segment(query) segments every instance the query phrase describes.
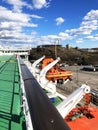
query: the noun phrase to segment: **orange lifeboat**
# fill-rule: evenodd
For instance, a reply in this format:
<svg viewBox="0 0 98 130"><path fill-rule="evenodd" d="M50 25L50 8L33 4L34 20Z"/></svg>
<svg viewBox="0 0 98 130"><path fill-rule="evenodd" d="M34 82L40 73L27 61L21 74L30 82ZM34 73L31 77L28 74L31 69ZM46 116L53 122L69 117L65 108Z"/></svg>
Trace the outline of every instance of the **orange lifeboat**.
<svg viewBox="0 0 98 130"><path fill-rule="evenodd" d="M71 79L72 75L73 75L71 71L65 70L60 67L58 63L50 69L47 73L46 77L49 81L53 81L53 82L57 81L59 83L63 84L64 81L68 79ZM52 58L45 58L44 60L43 58L41 69L42 67L42 69L50 63L54 61L54 59Z"/></svg>

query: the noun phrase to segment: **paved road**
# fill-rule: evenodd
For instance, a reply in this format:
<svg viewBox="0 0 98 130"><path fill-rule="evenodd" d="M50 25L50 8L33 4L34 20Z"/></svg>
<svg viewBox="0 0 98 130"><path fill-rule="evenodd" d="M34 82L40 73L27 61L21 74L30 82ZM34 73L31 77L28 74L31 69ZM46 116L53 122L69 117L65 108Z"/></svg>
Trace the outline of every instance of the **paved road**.
<svg viewBox="0 0 98 130"><path fill-rule="evenodd" d="M71 70L73 73L72 81L68 81L66 84L61 86L61 89L66 90L66 91L68 94L74 91L75 89L83 84L86 84L90 86L92 90L92 88L98 88L98 70L97 72L89 71L84 71L80 70L84 67L82 66L68 66L64 69Z"/></svg>

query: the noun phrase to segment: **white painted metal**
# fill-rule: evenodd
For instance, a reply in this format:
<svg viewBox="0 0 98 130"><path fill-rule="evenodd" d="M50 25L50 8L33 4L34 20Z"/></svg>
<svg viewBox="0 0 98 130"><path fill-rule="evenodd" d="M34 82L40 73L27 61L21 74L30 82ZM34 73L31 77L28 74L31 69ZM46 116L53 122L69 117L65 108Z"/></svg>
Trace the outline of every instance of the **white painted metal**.
<svg viewBox="0 0 98 130"><path fill-rule="evenodd" d="M46 74L50 68L51 69L57 62L61 61L60 60L59 56L58 58L49 64L41 70L39 77L39 79L38 80L40 81L38 81L40 85L41 85L41 87L47 90L52 93L56 93L56 83L51 82L53 81L48 81L46 78Z"/></svg>
<svg viewBox="0 0 98 130"><path fill-rule="evenodd" d="M67 97L57 92L56 91L56 95L55 93L56 97L62 98L60 99L65 100Z"/></svg>
<svg viewBox="0 0 98 130"><path fill-rule="evenodd" d="M45 85L47 83L46 74L49 70L50 69L58 62L60 61L60 60L59 56L58 58L49 64L41 70L40 75L40 82L44 83Z"/></svg>
<svg viewBox="0 0 98 130"><path fill-rule="evenodd" d="M38 70L37 65L46 57L44 56L35 61L32 65L32 70L33 76L36 76L37 73L39 73L39 68Z"/></svg>
<svg viewBox="0 0 98 130"><path fill-rule="evenodd" d="M67 98L61 103L57 106L57 109L60 113L63 118L65 118L72 109L76 107L76 106L80 101L83 97L84 95L90 92L90 87L84 84L82 86L77 89Z"/></svg>
<svg viewBox="0 0 98 130"><path fill-rule="evenodd" d="M33 125L31 120L30 111L29 113L29 108L26 96L25 88L24 87L24 83L23 79L21 75L22 75L21 68L20 67L19 56L17 56L18 63L20 76L20 84L22 92L22 96L21 99L22 97L22 102L21 107L23 107L23 109L25 117L27 130L34 130Z"/></svg>
<svg viewBox="0 0 98 130"><path fill-rule="evenodd" d="M54 83L52 81L49 81L47 80L47 84L44 84L44 83L40 82L40 77L39 74L35 74L35 77L39 83L38 81L42 88L46 89L49 93L47 95L50 99L51 97L57 97L57 96L60 97L62 100L65 100L67 98L61 94L60 93L56 92L56 85L57 83L56 82ZM37 69L36 67L38 63L39 63L42 58L44 58L44 57L40 58L40 60L38 62L35 61L36 62L36 65L34 65L34 67L32 68L32 66L31 63L29 61L24 61L24 63L26 64L30 71L33 75L34 76L34 70L33 69L35 68ZM35 71L36 72L36 70ZM35 63L34 63L35 64Z"/></svg>

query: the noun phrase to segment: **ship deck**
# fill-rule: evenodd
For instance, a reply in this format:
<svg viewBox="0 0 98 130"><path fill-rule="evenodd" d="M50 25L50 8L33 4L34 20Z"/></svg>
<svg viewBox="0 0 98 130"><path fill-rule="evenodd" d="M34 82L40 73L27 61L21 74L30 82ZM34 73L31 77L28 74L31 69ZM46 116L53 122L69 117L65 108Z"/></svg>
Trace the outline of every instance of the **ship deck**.
<svg viewBox="0 0 98 130"><path fill-rule="evenodd" d="M20 91L20 86L19 71L18 64L17 60L15 56L0 56L0 130L21 130L25 129L22 124L23 116L20 114L22 113L20 105L21 104L20 97L21 89Z"/></svg>

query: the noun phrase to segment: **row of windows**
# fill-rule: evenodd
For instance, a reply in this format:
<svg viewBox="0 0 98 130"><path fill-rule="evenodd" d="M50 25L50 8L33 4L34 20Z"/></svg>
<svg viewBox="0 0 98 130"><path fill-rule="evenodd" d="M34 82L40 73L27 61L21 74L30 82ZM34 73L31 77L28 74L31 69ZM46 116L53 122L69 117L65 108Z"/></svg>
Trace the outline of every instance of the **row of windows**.
<svg viewBox="0 0 98 130"><path fill-rule="evenodd" d="M2 53L19 53L26 52L30 52L28 51L2 51Z"/></svg>

